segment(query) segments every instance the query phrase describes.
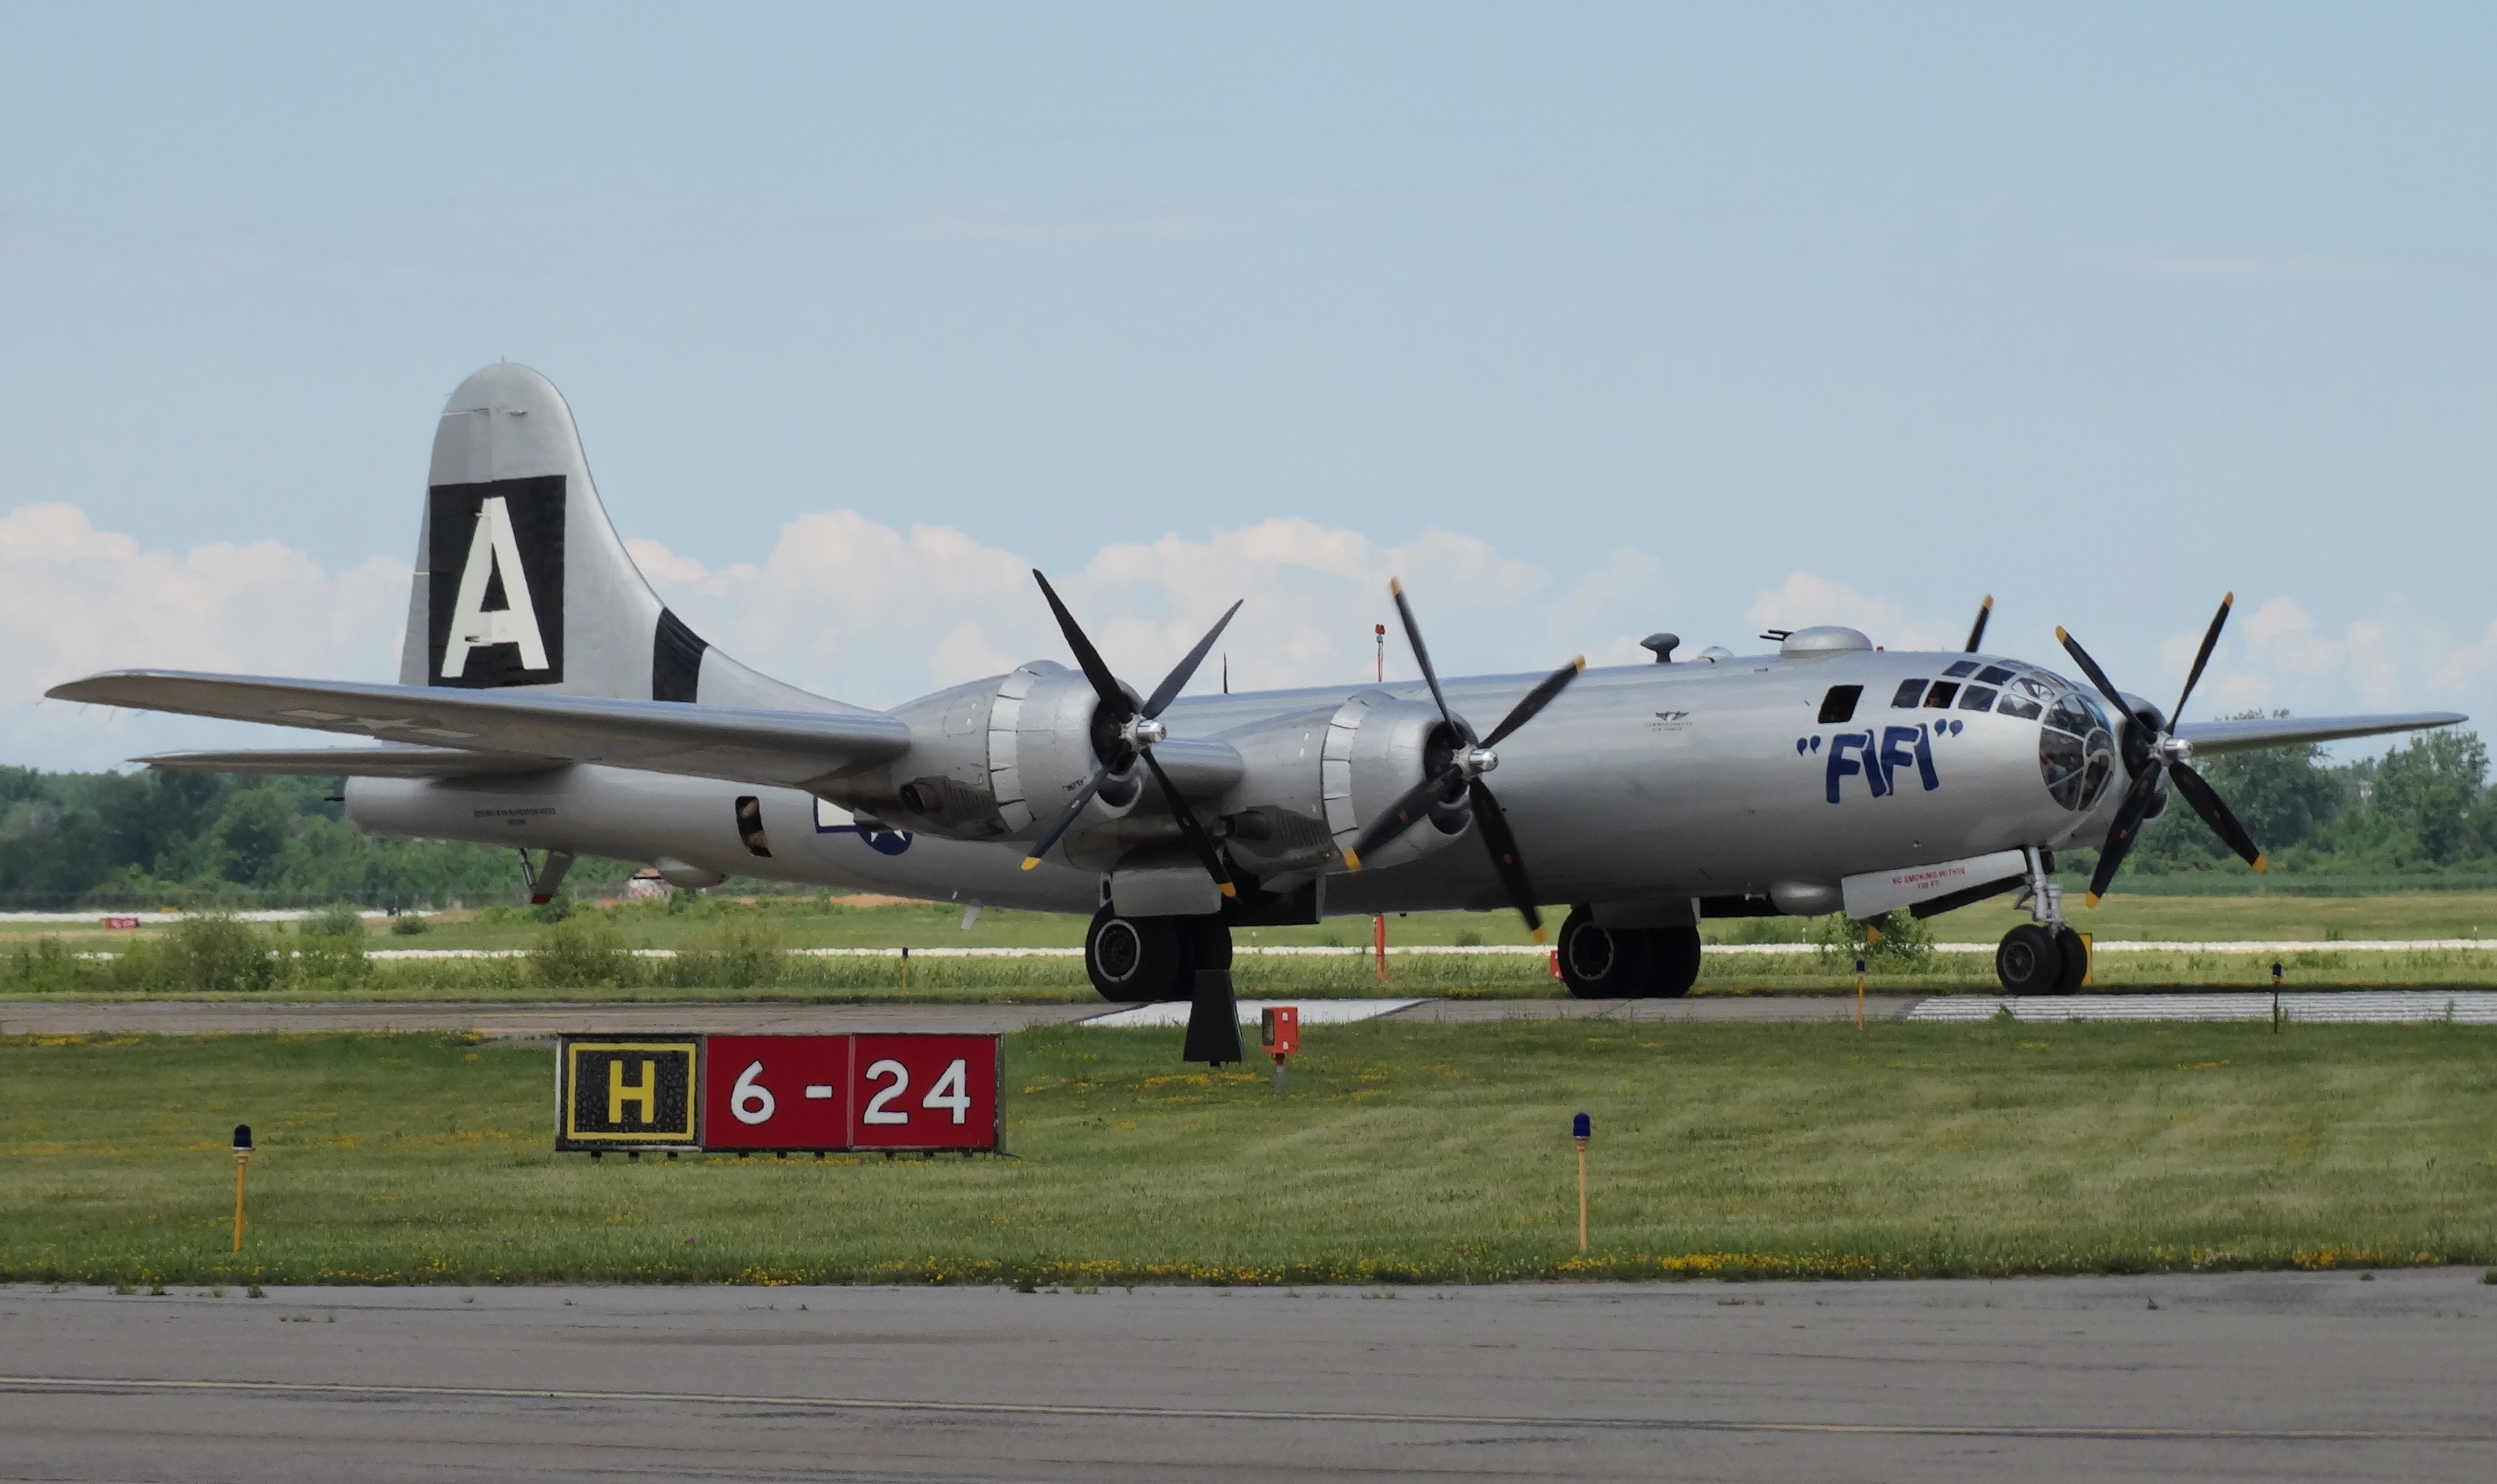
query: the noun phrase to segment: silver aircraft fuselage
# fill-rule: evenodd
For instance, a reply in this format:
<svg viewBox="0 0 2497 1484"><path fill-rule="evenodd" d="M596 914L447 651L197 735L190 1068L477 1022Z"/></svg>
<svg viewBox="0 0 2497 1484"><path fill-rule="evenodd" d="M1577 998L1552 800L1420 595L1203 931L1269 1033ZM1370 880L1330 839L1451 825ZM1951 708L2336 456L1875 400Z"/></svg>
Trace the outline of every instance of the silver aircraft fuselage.
<svg viewBox="0 0 2497 1484"><path fill-rule="evenodd" d="M2120 768L2088 790L2051 791L2039 718L1967 707L1964 687L1940 706L1928 704L1944 672L1985 666L2027 678L2032 693L2080 697L2114 738L2130 723L2052 671L1982 655L1852 650L1802 657L1774 654L1590 670L1531 726L1501 744L1494 782L1541 900L1619 902L1772 894L1798 902L1852 874L2101 837L2122 793ZM1020 870L1022 845L861 827L842 809L801 791L578 764L515 775L451 779L352 778L347 789L348 815L375 834L466 840L635 860L670 859L703 870L1008 907L1090 913L1101 901L1101 869L1067 865L1057 852L1038 869ZM1445 848L1383 868L1324 872L1324 915L1501 906L1505 901L1482 851ZM1306 714L1303 747L1314 771L1330 712L1365 692L1428 706L1419 681L1182 698L1163 714L1174 738L1221 739ZM1498 717L1540 676L1461 678L1445 684L1450 707L1468 718ZM766 834L760 854L738 826L737 800L755 798ZM1860 687L1846 720L1819 720L1835 687ZM1217 816L1259 802L1233 798L1206 810Z"/></svg>

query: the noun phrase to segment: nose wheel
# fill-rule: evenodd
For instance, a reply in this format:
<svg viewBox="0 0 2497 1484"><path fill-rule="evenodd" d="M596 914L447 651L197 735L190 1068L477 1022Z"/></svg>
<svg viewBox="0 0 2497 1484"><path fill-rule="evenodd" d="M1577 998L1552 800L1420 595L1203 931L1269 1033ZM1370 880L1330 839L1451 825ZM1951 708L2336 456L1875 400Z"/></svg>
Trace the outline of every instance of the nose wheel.
<svg viewBox="0 0 2497 1484"><path fill-rule="evenodd" d="M2089 946L2077 931L2066 925L2052 928L2033 922L2015 927L2007 933L1998 948L1995 966L2006 994L2023 995L2077 993L2090 970Z"/></svg>

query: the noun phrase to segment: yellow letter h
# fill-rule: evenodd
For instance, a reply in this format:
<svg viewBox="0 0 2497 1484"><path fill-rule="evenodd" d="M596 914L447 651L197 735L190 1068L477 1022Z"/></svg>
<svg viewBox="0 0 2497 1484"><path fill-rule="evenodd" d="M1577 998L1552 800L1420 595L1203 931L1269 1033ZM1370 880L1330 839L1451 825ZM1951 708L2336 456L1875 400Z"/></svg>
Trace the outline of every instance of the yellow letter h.
<svg viewBox="0 0 2497 1484"><path fill-rule="evenodd" d="M640 1063L641 1077L638 1085L627 1085L623 1079L624 1062L619 1058L609 1062L609 1123L617 1125L624 1121L624 1106L628 1101L640 1106L637 1121L647 1124L655 1123L655 1107L657 1092L654 1061L644 1058Z"/></svg>

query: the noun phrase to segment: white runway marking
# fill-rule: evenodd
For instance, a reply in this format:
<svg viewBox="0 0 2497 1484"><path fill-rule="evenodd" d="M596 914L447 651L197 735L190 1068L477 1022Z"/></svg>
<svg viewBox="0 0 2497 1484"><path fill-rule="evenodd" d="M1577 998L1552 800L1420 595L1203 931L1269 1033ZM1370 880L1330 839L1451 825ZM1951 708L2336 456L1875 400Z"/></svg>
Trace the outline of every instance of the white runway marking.
<svg viewBox="0 0 2497 1484"><path fill-rule="evenodd" d="M1364 999L1238 1000L1238 1014L1242 1024L1257 1024L1263 1011L1273 1005L1289 1004L1297 1007L1304 1026L1351 1023L1382 1017L1425 1002L1418 998ZM1090 1018L1077 1023L1087 1026L1118 1028L1185 1026L1192 1006L1186 1001L1176 1001L1139 1005Z"/></svg>
<svg viewBox="0 0 2497 1484"><path fill-rule="evenodd" d="M1924 1022L1983 1022L2006 1010L2020 1022L2135 1021L2269 1021L2275 998L2269 992L2231 993L2052 995L2013 997L1974 995L1938 996L1912 1006L1906 1019ZM2285 992L2277 997L2283 1019L2306 1023L2409 1023L2450 1021L2456 1024L2497 1025L2497 991L2405 990L2390 991Z"/></svg>

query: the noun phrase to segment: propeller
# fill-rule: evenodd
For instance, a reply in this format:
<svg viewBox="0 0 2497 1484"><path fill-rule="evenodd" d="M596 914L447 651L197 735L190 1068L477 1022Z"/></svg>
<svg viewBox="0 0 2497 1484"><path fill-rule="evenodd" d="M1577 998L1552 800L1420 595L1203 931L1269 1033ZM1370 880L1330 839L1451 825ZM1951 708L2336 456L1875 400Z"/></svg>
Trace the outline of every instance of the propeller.
<svg viewBox="0 0 2497 1484"><path fill-rule="evenodd" d="M1984 597L1964 647L1965 652L1975 652L1978 649L1987 627L1994 602L1993 597L1989 594Z"/></svg>
<svg viewBox="0 0 2497 1484"><path fill-rule="evenodd" d="M1536 715L1585 670L1583 655L1552 673L1529 691L1487 736L1478 738L1469 723L1450 710L1401 582L1391 579L1390 586L1409 646L1442 718L1460 743L1449 763L1407 792L1377 817L1343 854L1348 870L1362 869L1361 859L1395 839L1435 807L1454 804L1462 791L1504 890L1528 926L1534 943L1545 940L1543 924L1512 832L1495 796L1480 777L1498 768L1497 746Z"/></svg>
<svg viewBox="0 0 2497 1484"><path fill-rule="evenodd" d="M2176 722L2207 664L2233 605L2233 593L2226 594L2198 648L2173 713L2162 719L2151 707L2134 713L2098 664L2060 625L2056 637L2096 686L2131 720L2126 729L2125 761L2134 779L2110 828L2089 889L2088 905L2097 906L2135 838L2165 775L2225 842L2260 873L2267 868L2264 855L2209 784L2191 767L2192 743L2175 736Z"/></svg>
<svg viewBox="0 0 2497 1484"><path fill-rule="evenodd" d="M1021 865L1031 870L1067 831L1105 783L1140 759L1154 777L1173 820L1224 897L1236 897L1236 886L1209 833L1154 755L1154 745L1167 740L1167 728L1155 719L1184 689L1242 604L1236 601L1141 705L1122 687L1044 575L1035 569L1033 573L1081 668L1099 699L1092 726L1094 752L1101 762L1037 839Z"/></svg>

